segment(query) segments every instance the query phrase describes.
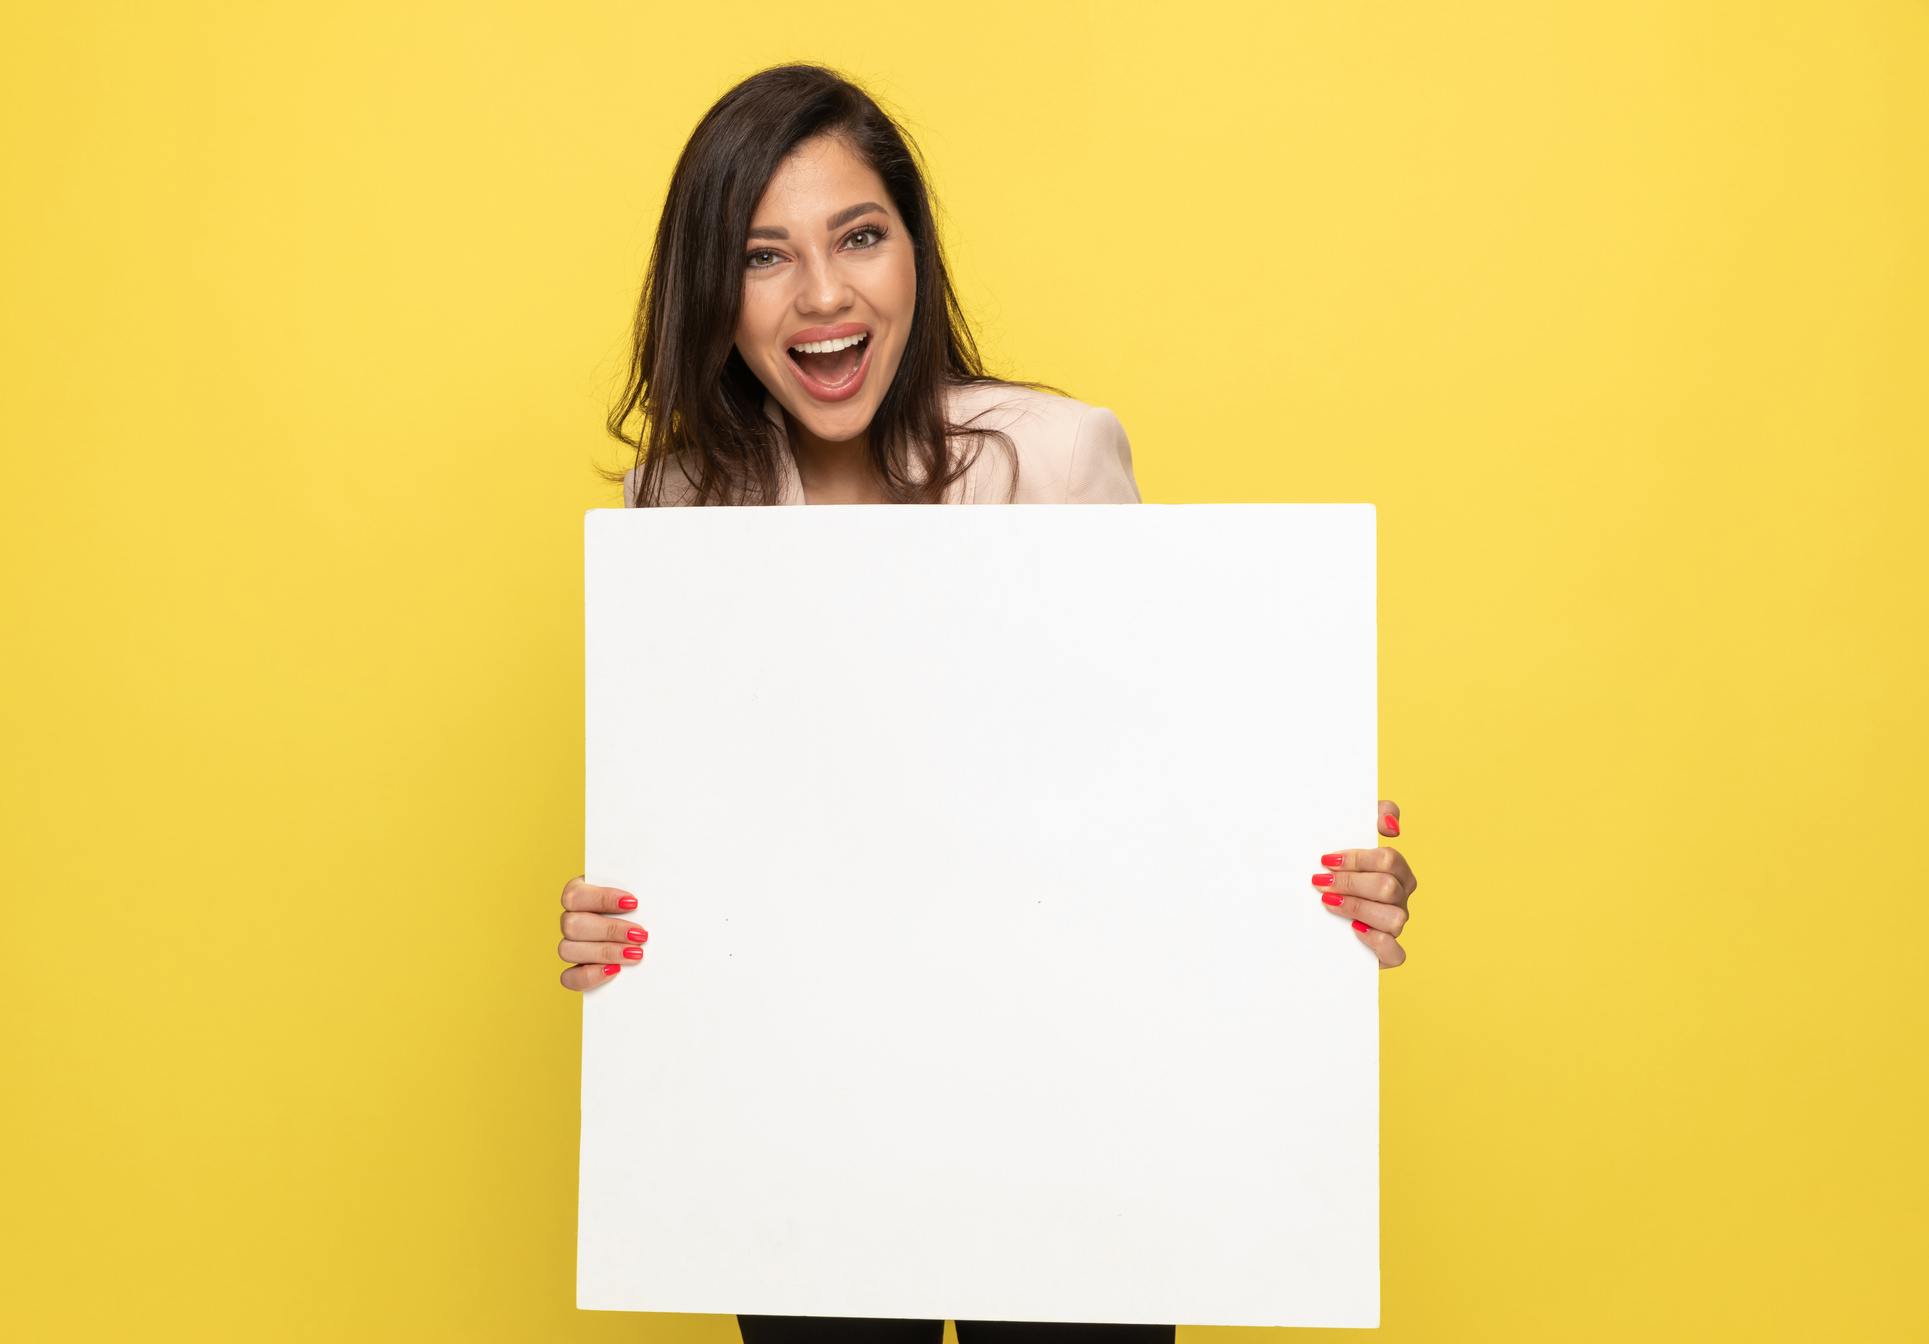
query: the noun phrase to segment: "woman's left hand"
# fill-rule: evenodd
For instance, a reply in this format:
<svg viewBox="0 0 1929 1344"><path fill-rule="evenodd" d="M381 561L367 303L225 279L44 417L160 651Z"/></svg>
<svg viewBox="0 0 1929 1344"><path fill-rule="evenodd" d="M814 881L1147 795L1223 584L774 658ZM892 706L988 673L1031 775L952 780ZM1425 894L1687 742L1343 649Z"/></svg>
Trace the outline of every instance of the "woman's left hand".
<svg viewBox="0 0 1929 1344"><path fill-rule="evenodd" d="M1321 856L1327 871L1311 878L1324 903L1336 914L1350 919L1356 936L1376 954L1382 970L1397 967L1406 960L1406 952L1397 939L1409 920L1408 903L1418 884L1404 857L1395 849L1381 847L1338 851ZM1400 832L1398 805L1380 800L1378 832L1384 837L1398 837Z"/></svg>

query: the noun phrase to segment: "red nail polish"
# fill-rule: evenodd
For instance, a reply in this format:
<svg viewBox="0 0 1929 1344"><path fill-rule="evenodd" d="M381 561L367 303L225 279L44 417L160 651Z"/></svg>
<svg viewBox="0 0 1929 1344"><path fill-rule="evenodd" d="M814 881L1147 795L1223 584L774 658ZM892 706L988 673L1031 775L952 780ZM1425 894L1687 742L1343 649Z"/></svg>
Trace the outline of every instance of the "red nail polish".
<svg viewBox="0 0 1929 1344"><path fill-rule="evenodd" d="M1312 876L1311 883L1317 887L1330 887L1336 878L1330 873L1323 873Z"/></svg>
<svg viewBox="0 0 1929 1344"><path fill-rule="evenodd" d="M1390 813L1383 817L1383 828L1389 835L1397 837L1400 833L1400 826L1399 819Z"/></svg>
<svg viewBox="0 0 1929 1344"><path fill-rule="evenodd" d="M620 971L621 967L617 965L611 964L603 966L602 973L605 976L614 976Z"/></svg>
<svg viewBox="0 0 1929 1344"><path fill-rule="evenodd" d="M625 933L630 942L638 944L646 943L649 936L647 930L636 927L631 927Z"/></svg>
<svg viewBox="0 0 1929 1344"><path fill-rule="evenodd" d="M639 947L625 947L622 952L624 958L630 960L640 960L644 955L643 949Z"/></svg>
<svg viewBox="0 0 1929 1344"><path fill-rule="evenodd" d="M629 895L625 895L620 897L617 903L619 909L625 911L637 909L638 903L637 898Z"/></svg>
<svg viewBox="0 0 1929 1344"><path fill-rule="evenodd" d="M1331 893L1326 893L1321 896L1322 902L1330 906L1339 906L1342 902L1344 898L1340 895Z"/></svg>
<svg viewBox="0 0 1929 1344"><path fill-rule="evenodd" d="M1341 853L1330 853L1322 856L1320 862L1325 866L1331 868L1339 868L1345 865L1345 855Z"/></svg>
<svg viewBox="0 0 1929 1344"><path fill-rule="evenodd" d="M1352 928L1357 932L1369 932L1374 930L1367 924L1355 919L1352 923Z"/></svg>

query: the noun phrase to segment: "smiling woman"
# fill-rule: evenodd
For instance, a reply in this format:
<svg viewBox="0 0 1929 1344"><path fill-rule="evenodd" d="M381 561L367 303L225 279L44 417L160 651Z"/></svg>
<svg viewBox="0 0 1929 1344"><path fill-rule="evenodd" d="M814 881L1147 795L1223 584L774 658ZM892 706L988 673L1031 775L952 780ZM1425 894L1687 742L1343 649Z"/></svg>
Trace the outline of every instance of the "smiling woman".
<svg viewBox="0 0 1929 1344"><path fill-rule="evenodd" d="M637 317L630 376L609 428L638 452L625 481L625 502L634 506L921 503L1138 503L1126 433L1112 412L986 374L953 293L919 161L902 132L866 93L834 72L807 65L766 70L732 89L702 119L674 171ZM1327 853L1311 883L1323 903L1389 968L1405 960L1399 941L1415 879L1398 851L1383 847ZM563 890L563 986L587 990L643 961L648 932L623 916L639 907L635 895L573 879ZM943 1322L740 1316L745 1344L939 1344ZM958 1322L959 1344L1171 1344L1173 1326ZM1379 833L1399 835L1398 808L1380 803Z"/></svg>
<svg viewBox="0 0 1929 1344"><path fill-rule="evenodd" d="M764 71L732 89L702 118L674 172L639 308L628 384L611 418L611 430L638 450L625 495L632 504L1137 502L1125 432L1110 412L987 375L954 294L918 157L897 126L862 89L820 66L787 66Z"/></svg>

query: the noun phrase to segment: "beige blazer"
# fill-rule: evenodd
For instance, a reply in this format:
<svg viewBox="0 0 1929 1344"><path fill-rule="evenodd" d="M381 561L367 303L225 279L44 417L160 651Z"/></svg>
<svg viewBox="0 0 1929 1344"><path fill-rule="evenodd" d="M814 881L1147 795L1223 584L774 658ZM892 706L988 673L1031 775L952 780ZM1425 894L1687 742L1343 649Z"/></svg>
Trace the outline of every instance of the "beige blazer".
<svg viewBox="0 0 1929 1344"><path fill-rule="evenodd" d="M1132 469L1130 446L1122 425L1111 411L1033 389L1001 384L961 387L949 394L948 410L952 422L1000 430L1008 436L1015 452L1007 455L994 444L985 446L970 469L946 495L946 504L1128 504L1141 502ZM786 452L780 505L803 505L805 501L797 466ZM665 503L682 504L691 492L686 479L666 479ZM634 506L638 469L625 477L625 506ZM768 399L765 408L783 434L783 417L775 399ZM1017 490L1012 490L1012 457L1017 463Z"/></svg>

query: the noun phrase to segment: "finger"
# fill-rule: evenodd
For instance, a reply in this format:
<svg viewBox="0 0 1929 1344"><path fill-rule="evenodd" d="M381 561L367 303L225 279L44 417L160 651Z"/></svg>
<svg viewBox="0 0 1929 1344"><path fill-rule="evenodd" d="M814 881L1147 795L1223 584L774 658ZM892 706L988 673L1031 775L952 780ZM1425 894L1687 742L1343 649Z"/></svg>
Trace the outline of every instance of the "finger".
<svg viewBox="0 0 1929 1344"><path fill-rule="evenodd" d="M617 965L573 965L561 973L560 982L564 988L580 992L608 982L614 979L622 968Z"/></svg>
<svg viewBox="0 0 1929 1344"><path fill-rule="evenodd" d="M1400 811L1398 805L1388 800L1380 800L1378 804L1378 833L1383 836L1397 837L1401 834Z"/></svg>
<svg viewBox="0 0 1929 1344"><path fill-rule="evenodd" d="M562 907L567 910L613 913L635 910L639 905L635 895L621 889L588 884L580 876L567 883L561 895Z"/></svg>
<svg viewBox="0 0 1929 1344"><path fill-rule="evenodd" d="M1396 875L1384 872L1339 871L1314 875L1310 882L1324 894L1357 897L1370 902L1385 903L1405 907L1408 893Z"/></svg>
<svg viewBox="0 0 1929 1344"><path fill-rule="evenodd" d="M1394 937L1370 927L1359 921L1354 921L1352 928L1359 940L1375 953L1382 970L1392 969L1403 964L1406 958L1405 950Z"/></svg>
<svg viewBox="0 0 1929 1344"><path fill-rule="evenodd" d="M1409 913L1400 906L1367 900L1358 897L1338 895L1328 892L1321 895L1322 902L1335 914L1396 937L1401 933L1410 919Z"/></svg>
<svg viewBox="0 0 1929 1344"><path fill-rule="evenodd" d="M565 911L560 918L560 929L566 939L587 942L606 942L642 944L648 941L648 932L631 921L578 911Z"/></svg>
<svg viewBox="0 0 1929 1344"><path fill-rule="evenodd" d="M588 964L626 963L640 961L644 955L643 947L631 943L589 942L564 939L558 943L558 954L564 961Z"/></svg>
<svg viewBox="0 0 1929 1344"><path fill-rule="evenodd" d="M1404 857L1399 851L1384 847L1373 849L1361 849L1337 851L1323 855L1320 861L1323 866L1336 871L1371 872L1386 873L1396 878L1407 895L1412 895L1417 889L1417 881Z"/></svg>

